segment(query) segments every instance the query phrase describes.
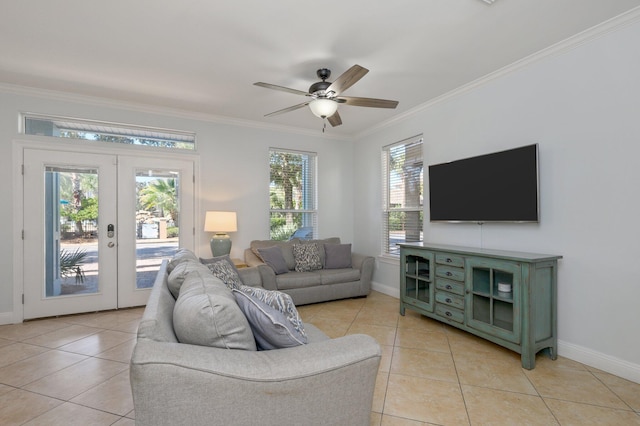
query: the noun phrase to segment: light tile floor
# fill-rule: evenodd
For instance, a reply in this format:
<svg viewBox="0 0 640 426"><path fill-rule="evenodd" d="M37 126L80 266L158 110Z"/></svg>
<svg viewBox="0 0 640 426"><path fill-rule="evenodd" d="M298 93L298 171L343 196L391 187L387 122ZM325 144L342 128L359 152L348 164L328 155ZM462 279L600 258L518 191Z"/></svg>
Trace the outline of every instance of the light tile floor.
<svg viewBox="0 0 640 426"><path fill-rule="evenodd" d="M561 357L554 361L538 355L536 368L530 371L521 369L518 355L493 344L409 311L404 318L398 314L398 300L374 291L369 297L298 307L303 320L314 324L332 337L364 332L376 338L382 347L383 354L374 396L371 425L383 426L446 425L640 425L640 385ZM23 324L0 326L0 425L133 425L135 417L128 378L128 362L133 348L136 328L144 309L136 308L31 321Z"/></svg>

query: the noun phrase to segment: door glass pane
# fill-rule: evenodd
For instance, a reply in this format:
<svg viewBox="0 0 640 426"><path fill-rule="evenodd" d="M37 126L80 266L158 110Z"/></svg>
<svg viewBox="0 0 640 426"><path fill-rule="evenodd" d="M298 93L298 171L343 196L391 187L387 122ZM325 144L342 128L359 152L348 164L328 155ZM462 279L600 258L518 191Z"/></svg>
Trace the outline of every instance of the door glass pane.
<svg viewBox="0 0 640 426"><path fill-rule="evenodd" d="M167 170L136 169L136 215L135 219L137 232L136 239L136 288L148 288L152 286L163 259L171 257L179 246L179 173Z"/></svg>
<svg viewBox="0 0 640 426"><path fill-rule="evenodd" d="M64 167L46 166L45 172L45 284L44 293L47 298L68 295L94 293L99 291L98 275L99 271L98 252L98 170L70 166Z"/></svg>

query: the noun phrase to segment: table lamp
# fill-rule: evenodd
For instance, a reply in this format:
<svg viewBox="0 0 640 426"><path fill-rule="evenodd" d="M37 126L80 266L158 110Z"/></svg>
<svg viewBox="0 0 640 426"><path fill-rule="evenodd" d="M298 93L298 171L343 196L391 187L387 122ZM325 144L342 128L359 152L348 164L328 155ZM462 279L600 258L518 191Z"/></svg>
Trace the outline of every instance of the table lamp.
<svg viewBox="0 0 640 426"><path fill-rule="evenodd" d="M206 232L214 232L214 235L210 241L210 245L212 254L215 257L229 254L231 249L232 244L227 232L237 232L237 217L236 212L220 211L206 211L204 230Z"/></svg>

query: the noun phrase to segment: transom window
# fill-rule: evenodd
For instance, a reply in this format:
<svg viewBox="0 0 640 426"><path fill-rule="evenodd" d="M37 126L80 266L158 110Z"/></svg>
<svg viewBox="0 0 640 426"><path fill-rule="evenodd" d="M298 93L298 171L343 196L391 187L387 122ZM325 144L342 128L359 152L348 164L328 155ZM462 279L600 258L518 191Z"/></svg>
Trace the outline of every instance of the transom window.
<svg viewBox="0 0 640 426"><path fill-rule="evenodd" d="M292 238L311 239L317 235L317 197L316 193L317 171L317 153L294 151L271 148L269 152L270 160L270 240L287 240Z"/></svg>
<svg viewBox="0 0 640 426"><path fill-rule="evenodd" d="M382 152L383 200L383 209L382 254L398 256L399 250L398 243L423 241L423 141L422 134L384 147Z"/></svg>
<svg viewBox="0 0 640 426"><path fill-rule="evenodd" d="M153 128L88 120L53 116L44 116L32 114L24 114L23 134L77 139L91 141L95 141L154 147L191 150L195 150L195 133L191 132Z"/></svg>

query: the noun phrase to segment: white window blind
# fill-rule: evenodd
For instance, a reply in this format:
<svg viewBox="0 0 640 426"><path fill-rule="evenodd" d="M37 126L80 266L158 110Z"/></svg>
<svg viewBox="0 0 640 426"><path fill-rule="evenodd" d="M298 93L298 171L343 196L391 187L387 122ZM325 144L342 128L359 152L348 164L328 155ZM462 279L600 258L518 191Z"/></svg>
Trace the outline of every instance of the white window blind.
<svg viewBox="0 0 640 426"><path fill-rule="evenodd" d="M384 147L382 152L383 204L382 254L399 255L399 248L396 243L423 241L423 143L422 134Z"/></svg>
<svg viewBox="0 0 640 426"><path fill-rule="evenodd" d="M317 234L317 153L294 151L271 148L269 152L270 162L270 240L286 240L294 237L304 239L313 239Z"/></svg>
<svg viewBox="0 0 640 426"><path fill-rule="evenodd" d="M86 141L107 142L150 147L195 150L195 133L183 131L154 128L132 125L105 122L65 117L30 114L23 114L23 134L86 140Z"/></svg>

